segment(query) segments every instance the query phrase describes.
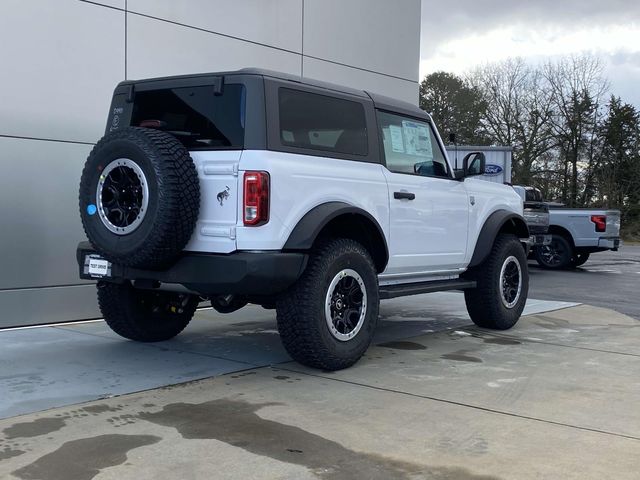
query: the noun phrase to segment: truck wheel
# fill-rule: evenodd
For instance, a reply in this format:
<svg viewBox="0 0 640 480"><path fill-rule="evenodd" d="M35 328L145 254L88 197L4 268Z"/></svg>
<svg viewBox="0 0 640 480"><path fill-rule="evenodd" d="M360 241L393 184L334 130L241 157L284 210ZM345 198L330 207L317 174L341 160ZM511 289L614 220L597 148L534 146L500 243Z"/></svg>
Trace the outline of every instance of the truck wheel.
<svg viewBox="0 0 640 480"><path fill-rule="evenodd" d="M469 315L474 323L483 328L502 330L508 329L515 325L520 317L525 305L528 293L529 280L525 250L516 236L500 234L497 238L489 255L483 263L467 272L464 276L477 282L477 288L465 290L465 301Z"/></svg>
<svg viewBox="0 0 640 480"><path fill-rule="evenodd" d="M198 217L200 202L199 182L196 169L185 147L174 137L168 133L146 128L131 127L106 134L94 147L87 160L81 177L79 199L80 213L85 233L95 249L110 262L141 268L155 268L164 266L180 253L191 237Z"/></svg>
<svg viewBox="0 0 640 480"><path fill-rule="evenodd" d="M278 329L284 346L293 359L306 366L332 371L346 368L356 363L368 348L373 336L378 317L379 301L377 274L369 252L359 243L349 239L332 239L321 244L311 255L307 268L296 284L285 294L278 299L276 304Z"/></svg>
<svg viewBox="0 0 640 480"><path fill-rule="evenodd" d="M590 253L586 252L587 253L576 253L573 262L573 266L578 267L586 263L590 257Z"/></svg>
<svg viewBox="0 0 640 480"><path fill-rule="evenodd" d="M552 234L552 240L550 244L546 246L542 246L534 248L534 255L537 262L541 267L548 269L564 269L572 267L572 260L574 256L573 248L569 240L562 235Z"/></svg>
<svg viewBox="0 0 640 480"><path fill-rule="evenodd" d="M99 306L106 322L114 332L125 338L141 342L156 342L171 339L180 333L188 324L192 318L198 304L198 296L161 291L156 291L136 289L126 283L122 285L105 282L99 282L97 286Z"/></svg>

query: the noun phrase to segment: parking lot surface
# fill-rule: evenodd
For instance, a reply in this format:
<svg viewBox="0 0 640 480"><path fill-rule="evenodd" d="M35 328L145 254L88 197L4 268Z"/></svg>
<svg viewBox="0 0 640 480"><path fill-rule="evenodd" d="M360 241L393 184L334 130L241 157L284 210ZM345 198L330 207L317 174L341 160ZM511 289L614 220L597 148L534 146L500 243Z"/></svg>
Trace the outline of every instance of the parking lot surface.
<svg viewBox="0 0 640 480"><path fill-rule="evenodd" d="M291 360L283 348L278 335L274 312L252 306L228 315L221 315L210 309L199 311L189 326L181 335L169 341L150 344L127 341L115 334L102 321L0 331L0 364L5 369L0 374L0 418L44 410L49 408L134 392L252 368L279 364ZM444 292L383 302L375 342L381 343L470 324L461 293ZM525 312L534 313L575 305L564 302L545 302L529 299Z"/></svg>
<svg viewBox="0 0 640 480"><path fill-rule="evenodd" d="M640 246L624 245L616 252L609 251L592 254L586 264L572 271L550 271L539 268L536 262L530 262L530 296L536 298L579 302L613 309L640 320L640 300L638 296L640 292Z"/></svg>
<svg viewBox="0 0 640 480"><path fill-rule="evenodd" d="M495 333L473 327L458 312L431 322L420 316L420 304L404 301L383 312L382 332L388 331L356 366L333 374L307 369L291 361L253 368L249 362L240 370L212 378L0 420L0 478L68 480L83 479L148 479L203 478L289 479L416 478L455 479L600 478L635 479L640 468L640 380L640 322L607 309L579 306L525 316L512 331ZM277 336L252 325L239 325L246 331L216 343L218 333L194 332L189 341L194 350L212 342L215 355L238 355L239 344L233 338L247 342L243 350L258 349L262 341L277 359ZM166 368L181 355L173 347L163 354L172 357L158 368ZM96 332L70 334L95 338L105 335L95 323ZM110 339L110 348L118 349L131 343ZM133 363L130 370L144 375L146 366ZM429 296L413 298L424 302Z"/></svg>

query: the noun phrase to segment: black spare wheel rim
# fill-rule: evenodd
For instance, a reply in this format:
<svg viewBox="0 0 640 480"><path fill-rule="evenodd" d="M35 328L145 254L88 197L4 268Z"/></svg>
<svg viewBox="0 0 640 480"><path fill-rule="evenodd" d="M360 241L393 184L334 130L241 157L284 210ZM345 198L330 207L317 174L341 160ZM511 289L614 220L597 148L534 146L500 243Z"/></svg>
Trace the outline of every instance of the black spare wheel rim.
<svg viewBox="0 0 640 480"><path fill-rule="evenodd" d="M136 163L129 159L121 158L113 161L104 168L99 180L96 193L98 213L102 222L107 229L118 235L124 235L132 232L141 224L147 211L149 196L148 184L143 171Z"/></svg>
<svg viewBox="0 0 640 480"><path fill-rule="evenodd" d="M327 291L325 305L325 316L328 328L333 336L339 341L347 341L356 336L362 327L366 316L367 294L363 279L357 272L351 269L343 269L334 276Z"/></svg>
<svg viewBox="0 0 640 480"><path fill-rule="evenodd" d="M188 151L176 138L168 133L148 128L129 127L106 134L97 144L86 161L80 184L79 204L82 223L87 237L100 255L111 262L138 268L165 268L181 253L193 234L199 213L200 195L197 171Z"/></svg>

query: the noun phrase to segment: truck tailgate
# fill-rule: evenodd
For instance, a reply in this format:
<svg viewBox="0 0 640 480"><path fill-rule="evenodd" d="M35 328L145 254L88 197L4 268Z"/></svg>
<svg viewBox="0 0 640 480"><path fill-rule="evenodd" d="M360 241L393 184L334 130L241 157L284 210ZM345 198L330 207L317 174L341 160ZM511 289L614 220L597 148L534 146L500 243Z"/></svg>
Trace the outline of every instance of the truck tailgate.
<svg viewBox="0 0 640 480"><path fill-rule="evenodd" d="M606 226L606 230L603 235L604 236L608 237L612 236L617 237L620 235L621 215L620 210L606 210L607 221Z"/></svg>

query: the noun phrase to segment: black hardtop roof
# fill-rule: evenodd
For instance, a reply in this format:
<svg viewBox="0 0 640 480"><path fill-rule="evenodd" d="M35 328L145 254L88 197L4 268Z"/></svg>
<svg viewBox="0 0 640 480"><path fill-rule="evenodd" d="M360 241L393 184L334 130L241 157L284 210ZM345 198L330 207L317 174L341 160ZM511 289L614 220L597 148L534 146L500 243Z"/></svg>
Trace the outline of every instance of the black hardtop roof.
<svg viewBox="0 0 640 480"><path fill-rule="evenodd" d="M359 97L369 98L373 101L376 108L396 112L423 119L430 120L430 116L424 111L413 104L368 91L355 89L348 87L332 83L266 69L256 68L245 68L241 70L182 75L123 81L118 85L125 85L168 80L175 79L182 79L204 77L234 76L237 75L256 75L294 82L302 84L339 92Z"/></svg>

